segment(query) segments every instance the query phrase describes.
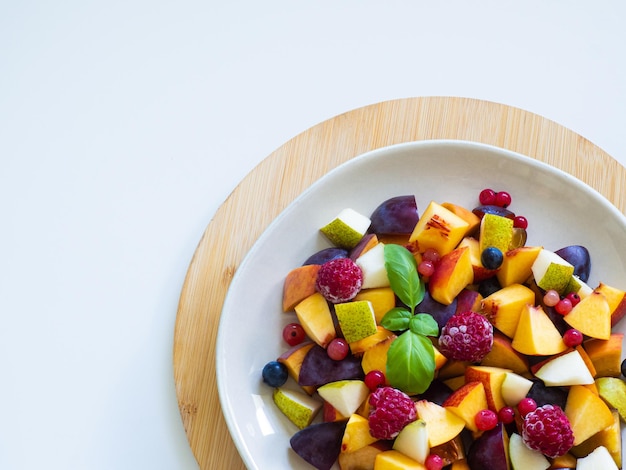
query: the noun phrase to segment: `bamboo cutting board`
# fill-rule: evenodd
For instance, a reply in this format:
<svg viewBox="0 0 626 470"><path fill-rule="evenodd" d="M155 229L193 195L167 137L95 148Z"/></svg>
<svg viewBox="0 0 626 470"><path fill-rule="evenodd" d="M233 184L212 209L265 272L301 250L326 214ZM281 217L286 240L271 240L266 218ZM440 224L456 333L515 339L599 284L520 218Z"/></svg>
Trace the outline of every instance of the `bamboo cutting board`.
<svg viewBox="0 0 626 470"><path fill-rule="evenodd" d="M456 139L490 144L538 159L575 176L600 192L623 212L626 207L626 170L600 148L563 126L535 114L505 105L473 99L448 97L424 97L388 101L353 110L316 125L290 140L271 154L247 175L218 210L203 234L189 267L180 298L176 321L173 356L175 384L180 413L191 448L202 470L245 468L227 429L220 407L215 374L215 345L221 309L231 280L240 262L271 221L306 188L336 166L367 151L404 142L435 139ZM248 221L247 231L229 231L224 228L235 226L242 218Z"/></svg>

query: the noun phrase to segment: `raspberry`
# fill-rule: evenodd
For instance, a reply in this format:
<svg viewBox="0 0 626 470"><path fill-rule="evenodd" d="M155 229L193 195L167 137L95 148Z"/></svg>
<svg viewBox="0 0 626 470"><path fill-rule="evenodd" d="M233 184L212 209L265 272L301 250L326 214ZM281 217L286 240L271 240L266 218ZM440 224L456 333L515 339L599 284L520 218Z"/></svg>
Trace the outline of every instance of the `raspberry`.
<svg viewBox="0 0 626 470"><path fill-rule="evenodd" d="M339 303L346 302L353 299L360 290L362 285L363 275L360 267L353 261L349 258L339 258L325 262L320 268L317 275L316 284L316 288L330 303Z"/></svg>
<svg viewBox="0 0 626 470"><path fill-rule="evenodd" d="M386 386L379 388L370 395L369 402L371 406L369 417L369 423L370 433L374 438L388 440L395 438L405 426L417 418L415 405L411 398L403 392L392 387Z"/></svg>
<svg viewBox="0 0 626 470"><path fill-rule="evenodd" d="M574 435L570 424L566 416L560 407L556 405L546 404L527 414L522 424L522 437L525 444L530 448L540 452L548 457L553 458L564 455L571 449L574 441Z"/></svg>
<svg viewBox="0 0 626 470"><path fill-rule="evenodd" d="M474 362L479 362L486 355L490 352L493 342L493 328L490 322L486 318L479 314L472 311L467 311L453 315L442 329L439 339L439 346L442 353L447 357L456 360Z"/></svg>

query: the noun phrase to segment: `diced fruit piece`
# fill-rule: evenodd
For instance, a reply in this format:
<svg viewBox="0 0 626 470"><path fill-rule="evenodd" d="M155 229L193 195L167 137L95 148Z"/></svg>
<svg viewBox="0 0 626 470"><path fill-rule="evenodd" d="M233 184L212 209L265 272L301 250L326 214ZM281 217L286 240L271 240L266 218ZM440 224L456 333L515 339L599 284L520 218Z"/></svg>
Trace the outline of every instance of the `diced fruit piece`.
<svg viewBox="0 0 626 470"><path fill-rule="evenodd" d="M470 259L468 247L461 247L453 250L442 256L436 267L435 271L429 280L428 287L431 295L434 300L447 305L451 304L459 293L473 281L473 270Z"/></svg>
<svg viewBox="0 0 626 470"><path fill-rule="evenodd" d="M311 264L309 265L301 266L290 271L285 278L283 289L283 299L282 304L284 312L291 311L300 302L316 292L315 285L320 265Z"/></svg>
<svg viewBox="0 0 626 470"><path fill-rule="evenodd" d="M497 269L489 269L483 265L479 243L478 239L468 236L463 238L457 247L467 247L469 250L471 263L473 270L473 279L472 283L476 283L488 278L496 274Z"/></svg>
<svg viewBox="0 0 626 470"><path fill-rule="evenodd" d="M335 311L342 333L348 343L353 343L376 333L377 329L376 320L372 306L369 301L351 301L353 302L340 303L335 305Z"/></svg>
<svg viewBox="0 0 626 470"><path fill-rule="evenodd" d="M599 292L593 292L588 296L581 300L565 317L565 322L585 335L593 338L604 339L609 339L611 332L611 316L608 303L604 295Z"/></svg>
<svg viewBox="0 0 626 470"><path fill-rule="evenodd" d="M578 277L584 282L588 281L591 268L591 260L589 252L586 247L579 245L570 245L554 251L555 253L575 267L573 274Z"/></svg>
<svg viewBox="0 0 626 470"><path fill-rule="evenodd" d="M624 333L612 333L607 340L595 339L591 339L584 342L583 346L589 358L592 362L596 370L596 377L619 377L621 371L620 366Z"/></svg>
<svg viewBox="0 0 626 470"><path fill-rule="evenodd" d="M428 429L425 421L421 419L417 419L404 427L400 432L394 441L393 448L416 461L423 464L429 453L429 448Z"/></svg>
<svg viewBox="0 0 626 470"><path fill-rule="evenodd" d="M509 444L509 454L512 470L547 470L551 465L547 458L542 453L535 450L531 449L525 445L520 435L516 433L510 435Z"/></svg>
<svg viewBox="0 0 626 470"><path fill-rule="evenodd" d="M529 288L521 284L511 284L497 291L482 300L481 307L481 313L486 316L495 327L510 338L514 337L517 326L522 309L528 304L534 304L535 298L535 293Z"/></svg>
<svg viewBox="0 0 626 470"><path fill-rule="evenodd" d="M467 456L467 461L469 468L474 469L505 470L510 469L508 453L509 441L508 435L503 428L502 423L498 423L495 428L484 432L472 443Z"/></svg>
<svg viewBox="0 0 626 470"><path fill-rule="evenodd" d="M374 470L426 470L426 467L422 464L416 461L396 450L391 449L377 454L374 466Z"/></svg>
<svg viewBox="0 0 626 470"><path fill-rule="evenodd" d="M346 424L345 420L342 422L326 422L313 424L299 431L290 438L290 447L302 458L318 470L330 470L336 461L340 453L342 440Z"/></svg>
<svg viewBox="0 0 626 470"><path fill-rule="evenodd" d="M385 243L379 243L361 256L356 259L356 264L361 268L363 275L362 289L369 289L383 287L389 287L389 281L385 267L384 250Z"/></svg>
<svg viewBox="0 0 626 470"><path fill-rule="evenodd" d="M449 397L452 391L441 379L435 378L431 383L427 389L427 390L420 394L420 398L439 405L442 405L445 400Z"/></svg>
<svg viewBox="0 0 626 470"><path fill-rule="evenodd" d="M304 358L300 371L298 382L300 386L320 386L327 383L341 380L354 379L363 380L364 376L360 359L351 355L340 361L336 361L330 358L325 349L316 344L308 352Z"/></svg>
<svg viewBox="0 0 626 470"><path fill-rule="evenodd" d="M601 377L596 380L596 385L600 396L609 406L617 411L624 422L626 422L626 382L620 378L612 377Z"/></svg>
<svg viewBox="0 0 626 470"><path fill-rule="evenodd" d="M466 209L466 208L450 202L444 202L440 205L449 210L460 217L468 223L467 233L471 233L479 227L480 223L480 218L470 210Z"/></svg>
<svg viewBox="0 0 626 470"><path fill-rule="evenodd" d="M512 348L512 340L499 331L494 331L491 351L482 359L481 364L485 366L498 367L510 370L518 374L526 374L529 370L529 366L527 357Z"/></svg>
<svg viewBox="0 0 626 470"><path fill-rule="evenodd" d="M343 415L333 407L329 402L323 401L322 415L322 419L324 422L339 421L345 421L349 418Z"/></svg>
<svg viewBox="0 0 626 470"><path fill-rule="evenodd" d="M520 353L530 355L553 355L564 351L568 348L564 343L560 334L550 319L540 306L526 305L522 310L514 338L512 342L512 347Z"/></svg>
<svg viewBox="0 0 626 470"><path fill-rule="evenodd" d="M472 431L478 431L474 419L475 415L480 411L488 407L487 398L485 392L484 385L478 381L467 383L452 393L442 405L465 421L466 427Z"/></svg>
<svg viewBox="0 0 626 470"><path fill-rule="evenodd" d="M608 302L611 313L611 327L615 326L626 314L626 291L616 288L601 282L595 290L604 294Z"/></svg>
<svg viewBox="0 0 626 470"><path fill-rule="evenodd" d="M474 311L479 311L481 303L483 298L478 291L467 288L465 288L457 295L456 300L456 313L469 310ZM450 305L454 305L454 303Z"/></svg>
<svg viewBox="0 0 626 470"><path fill-rule="evenodd" d="M320 250L310 256L304 261L303 265L321 265L328 261L338 258L348 257L348 250L341 248L333 247L329 247Z"/></svg>
<svg viewBox="0 0 626 470"><path fill-rule="evenodd" d="M586 385L594 383L593 377L580 354L578 350L573 350L564 354L554 356L545 361L541 367L535 372L535 376L542 380L548 386L559 386Z"/></svg>
<svg viewBox="0 0 626 470"><path fill-rule="evenodd" d="M368 251L374 247L381 241L377 235L372 233L369 233L364 235L354 248L351 249L348 256L351 260L356 261L356 259L363 255Z"/></svg>
<svg viewBox="0 0 626 470"><path fill-rule="evenodd" d="M387 363L387 353L391 344L397 337L394 335L376 344L364 352L363 355L361 364L365 374L373 370L379 370L385 372Z"/></svg>
<svg viewBox="0 0 626 470"><path fill-rule="evenodd" d="M571 453L567 453L562 456L559 456L553 459L551 465L550 470L563 470L576 469L576 465L577 459Z"/></svg>
<svg viewBox="0 0 626 470"><path fill-rule="evenodd" d="M419 219L419 215L416 202L414 195L402 195L390 198L384 201L374 210L370 216L371 224L369 229L371 233L382 234L411 234Z"/></svg>
<svg viewBox="0 0 626 470"><path fill-rule="evenodd" d="M273 400L279 410L294 424L301 430L310 425L313 420L322 407L322 403L305 393L280 387L276 387L273 392Z"/></svg>
<svg viewBox="0 0 626 470"><path fill-rule="evenodd" d="M309 337L320 346L325 347L336 335L335 327L329 306L326 300L320 293L316 292L299 303L295 307L296 315L300 323Z"/></svg>
<svg viewBox="0 0 626 470"><path fill-rule="evenodd" d="M574 275L572 275L570 279L566 288L563 293L565 295L569 295L576 294L581 299L586 297L592 293L593 289L587 284Z"/></svg>
<svg viewBox="0 0 626 470"><path fill-rule="evenodd" d="M485 214L482 218L480 226L480 231L479 240L481 252L490 247L495 247L505 254L509 249L513 234L513 220L509 218L493 214Z"/></svg>
<svg viewBox="0 0 626 470"><path fill-rule="evenodd" d="M341 381L330 382L319 387L317 391L322 398L329 403L340 413L344 416L351 416L359 407L369 395L369 390L362 380L339 380Z"/></svg>
<svg viewBox="0 0 626 470"><path fill-rule="evenodd" d="M611 455L605 447L600 446L584 458L578 458L576 470L596 470L600 469L605 470L618 470L618 467L615 463Z"/></svg>
<svg viewBox="0 0 626 470"><path fill-rule="evenodd" d="M532 272L535 280L538 286L545 291L552 289L561 294L565 291L574 272L574 266L569 263L555 253L544 248L539 253L532 266Z"/></svg>
<svg viewBox="0 0 626 470"><path fill-rule="evenodd" d="M565 413L571 425L574 435L574 445L578 445L593 435L609 426L613 423L613 417L610 410L604 401L600 397L584 386L580 385L575 385L570 388L565 409Z"/></svg>
<svg viewBox="0 0 626 470"><path fill-rule="evenodd" d="M362 354L369 349L380 342L395 335L392 332L377 324L376 333L375 333L360 340L350 343L350 349L354 355Z"/></svg>
<svg viewBox="0 0 626 470"><path fill-rule="evenodd" d="M389 287L381 287L377 288L363 289L358 293L354 299L355 301L366 300L371 302L373 308L377 323L379 323L388 311L395 307L396 299L393 290Z"/></svg>
<svg viewBox="0 0 626 470"><path fill-rule="evenodd" d="M556 405L563 409L565 409L567 398L567 391L559 387L548 387L540 379L531 379L533 385L527 394L527 398L532 399L536 405L541 406L548 404Z"/></svg>
<svg viewBox="0 0 626 470"><path fill-rule="evenodd" d="M573 447L571 452L574 456L581 457L585 457L598 447L603 446L608 450L618 467L622 467L622 444L620 418L619 414L616 410L612 410L614 421L610 426L592 436L577 446Z"/></svg>
<svg viewBox="0 0 626 470"><path fill-rule="evenodd" d="M431 447L429 457L427 457L425 464L428 470L435 470L451 464L453 465L457 462L465 459L465 447L463 443L463 435L459 434L457 437L438 446ZM431 458L434 456L438 456L442 459L442 467L433 466L434 467L429 466Z"/></svg>
<svg viewBox="0 0 626 470"><path fill-rule="evenodd" d="M389 441L377 441L374 443L363 447L353 452L341 452L338 459L339 468L342 470L373 470L376 455L390 448Z"/></svg>
<svg viewBox="0 0 626 470"><path fill-rule="evenodd" d="M438 446L452 440L461 433L465 426L465 421L443 406L427 400L421 399L415 403L417 415L420 419L424 421L428 430L428 443L430 447Z"/></svg>
<svg viewBox="0 0 626 470"><path fill-rule="evenodd" d="M468 231L469 225L465 220L439 204L433 201L431 201L421 216L412 233L409 241L418 243L419 251L423 253L426 249L432 248L442 255L447 254L455 248Z"/></svg>
<svg viewBox="0 0 626 470"><path fill-rule="evenodd" d="M342 439L341 452L354 452L377 441L369 432L369 424L367 419L357 414L352 414L349 418Z"/></svg>
<svg viewBox="0 0 626 470"><path fill-rule="evenodd" d="M290 377L298 383L301 368L305 357L310 350L315 346L315 343L308 341L290 348L281 354L277 359L277 361L283 363L287 368ZM310 395L315 392L315 387L304 386L303 389Z"/></svg>
<svg viewBox="0 0 626 470"><path fill-rule="evenodd" d="M501 393L503 382L509 370L496 367L492 367L479 365L472 365L467 367L465 374L465 378L466 382L481 381L483 384L489 409L496 412L506 405Z"/></svg>
<svg viewBox="0 0 626 470"><path fill-rule="evenodd" d="M502 382L501 391L501 395L504 402L507 406L513 407L517 406L519 402L527 396L533 385L532 381L520 375L513 372L507 372Z"/></svg>
<svg viewBox="0 0 626 470"><path fill-rule="evenodd" d="M458 305L459 295L450 304L446 305L434 299L428 290L426 289L424 297L421 302L417 305L416 310L418 312L426 312L432 315L441 330L448 320L458 311Z"/></svg>
<svg viewBox="0 0 626 470"><path fill-rule="evenodd" d="M345 249L350 249L357 245L368 229L371 223L369 218L350 208L345 208L330 222L319 230L336 246Z"/></svg>

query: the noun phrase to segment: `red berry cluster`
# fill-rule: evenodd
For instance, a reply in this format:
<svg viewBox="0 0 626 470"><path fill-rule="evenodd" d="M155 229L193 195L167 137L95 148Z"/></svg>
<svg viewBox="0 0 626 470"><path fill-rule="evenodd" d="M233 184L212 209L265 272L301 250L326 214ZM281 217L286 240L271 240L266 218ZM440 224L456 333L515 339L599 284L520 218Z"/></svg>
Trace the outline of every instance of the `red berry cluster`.
<svg viewBox="0 0 626 470"><path fill-rule="evenodd" d="M484 188L479 194L479 201L481 205L494 205L499 207L506 208L510 206L512 202L511 195L505 191L496 191L490 188ZM526 217L517 215L513 219L515 228L527 229L528 223Z"/></svg>

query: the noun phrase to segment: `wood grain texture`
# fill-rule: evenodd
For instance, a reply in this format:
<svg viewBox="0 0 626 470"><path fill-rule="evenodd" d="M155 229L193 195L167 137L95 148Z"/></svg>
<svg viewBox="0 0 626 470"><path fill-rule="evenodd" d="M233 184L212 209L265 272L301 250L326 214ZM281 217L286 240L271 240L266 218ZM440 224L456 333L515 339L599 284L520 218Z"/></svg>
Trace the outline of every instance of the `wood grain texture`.
<svg viewBox="0 0 626 470"><path fill-rule="evenodd" d="M176 321L173 356L176 391L181 415L191 448L202 470L220 468L241 469L245 467L228 432L220 407L215 372L215 344L222 305L231 280L240 262L271 221L306 188L336 166L367 151L403 142L436 139L451 139L481 142L517 152L547 163L575 176L600 192L623 212L626 207L626 169L595 145L567 128L536 114L501 104L473 99L450 97L418 97L379 103L350 111L318 124L290 140L271 154L246 176L218 210L206 229L191 261L181 294ZM242 219L246 219L246 231L228 230Z"/></svg>

